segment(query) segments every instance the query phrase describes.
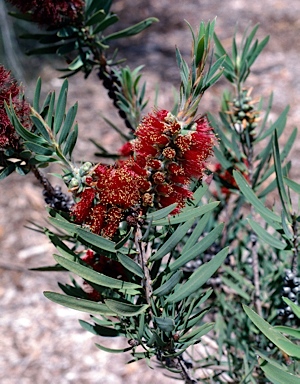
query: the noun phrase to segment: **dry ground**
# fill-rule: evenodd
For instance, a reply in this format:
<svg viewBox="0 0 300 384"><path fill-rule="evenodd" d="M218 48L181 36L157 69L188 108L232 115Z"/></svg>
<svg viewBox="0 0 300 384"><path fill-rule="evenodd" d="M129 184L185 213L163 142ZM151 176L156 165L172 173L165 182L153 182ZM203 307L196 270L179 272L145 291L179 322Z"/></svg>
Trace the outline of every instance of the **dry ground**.
<svg viewBox="0 0 300 384"><path fill-rule="evenodd" d="M151 370L142 363L123 365L128 357L106 354L93 346L98 340L80 328L77 319L89 317L61 307L46 300L41 293L45 290L58 290L56 280L62 281L67 277L57 274L32 272L27 269L53 263L51 256L53 250L44 237L25 228L29 221L45 224L44 205L40 188L32 177L23 178L17 175L13 175L0 183L0 336L0 382L4 384L54 384L80 383L84 384L115 383L176 383L156 370ZM183 19L188 20L195 28L201 20L207 21L217 16L217 32L224 43L228 45L237 23L240 31L250 24L260 23L259 38L271 34L270 42L255 66L248 83L254 87L253 94L267 96L274 91L274 107L271 118L275 119L287 104L291 106L288 123L288 131L298 124L300 113L300 62L299 58L300 42L300 2L296 0L285 1L281 0L250 1L242 0L182 0L178 2L170 0L161 1L155 0L143 1L115 0L115 9L123 20L124 26L148 16L157 16L161 21L141 36L122 43L120 55L128 57L128 65L134 66L145 63L145 78L149 83L148 92L152 100L156 84L160 85L159 107L169 108L172 104L172 86L178 86L178 74L173 53L176 44L188 58L190 33ZM87 138L93 137L106 147L117 148L120 143L117 138L101 120L99 110L119 123L118 119L111 109L111 105L93 73L86 82L80 75L70 80L69 103L79 102L78 120L81 132L81 141L76 154L78 159L90 159L94 150ZM33 77L42 76L45 91L59 88L61 81L56 78L59 74L50 65L39 69ZM203 98L201 112L217 110L220 90L225 83L221 82ZM300 144L296 141L292 156L294 176L300 179L299 160ZM121 341L105 340L108 345L120 346ZM32 85L28 83L28 91L32 93Z"/></svg>

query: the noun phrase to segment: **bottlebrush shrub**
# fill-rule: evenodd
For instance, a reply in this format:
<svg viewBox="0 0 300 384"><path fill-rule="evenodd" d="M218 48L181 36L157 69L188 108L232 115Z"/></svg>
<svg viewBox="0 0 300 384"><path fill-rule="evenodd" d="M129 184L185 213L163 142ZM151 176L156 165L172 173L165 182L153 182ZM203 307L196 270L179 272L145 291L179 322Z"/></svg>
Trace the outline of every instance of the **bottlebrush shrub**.
<svg viewBox="0 0 300 384"><path fill-rule="evenodd" d="M246 32L240 44L233 37L232 52L228 53L214 32L214 22L200 23L197 33L192 28L192 59L189 65L176 48L176 57L181 77L181 82L176 105L172 111L157 106L146 113L145 84L141 85L141 67L131 70L107 55L110 40L127 37L138 33L156 20L151 18L120 31L108 34L105 30L119 19L111 10L112 1L60 2L48 23L41 13L52 9L52 2L29 2L27 6L13 0L23 14L16 15L49 28L44 34L24 36L39 40L44 46L30 53L54 53L66 57L66 77L82 71L87 78L94 69L124 122L124 130L105 120L126 140L118 154L112 154L99 143L95 143L101 157L114 159L114 163L73 160L73 151L77 143L78 127L76 123L77 103L66 110L68 82L64 81L58 96L52 91L41 104L41 79L38 80L32 105L24 101L20 88L5 68L0 68L0 98L1 127L0 178L4 178L15 170L22 174L32 172L42 184L50 225L42 230L56 248L55 265L40 270L70 271L79 278L66 285L58 283L64 294L45 291L45 296L56 303L91 314L91 322L79 321L85 329L101 337L124 337L128 344L122 349L116 350L97 343L97 347L108 352L130 352L133 361L155 357L157 361L187 383L202 382L265 382L265 374L276 383L286 383L286 377L295 378L298 371L298 348L294 343L283 345L283 332L293 336L292 325L297 324L298 276L298 231L299 215L293 206L294 194L300 194L300 185L287 176L291 165L286 159L296 136L296 130L292 132L281 152L278 141L285 128L287 108L274 123L268 123L272 97L264 114L263 101L246 85L251 67L269 39L255 40L257 26ZM202 96L224 74L234 92L224 91L219 116L197 112ZM66 185L66 193L51 185L42 170L53 163L60 167L60 176ZM279 362L287 356L293 359L294 376L287 372L288 367L274 363L274 359ZM251 321L272 341L273 345L251 325ZM268 198L271 193L279 198L276 204ZM280 297L283 292L286 297L284 307ZM62 19L62 9L72 10L72 14L66 11ZM274 345L286 353L283 357ZM213 43L215 54L209 53ZM257 365L256 355L262 357ZM257 314L247 307L253 306Z"/></svg>

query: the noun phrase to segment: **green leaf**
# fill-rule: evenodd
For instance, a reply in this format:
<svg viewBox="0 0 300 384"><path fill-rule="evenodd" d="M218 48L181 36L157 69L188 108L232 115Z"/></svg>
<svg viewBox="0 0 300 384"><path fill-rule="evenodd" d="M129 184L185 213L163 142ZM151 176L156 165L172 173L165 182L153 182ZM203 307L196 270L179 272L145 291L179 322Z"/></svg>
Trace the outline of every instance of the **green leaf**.
<svg viewBox="0 0 300 384"><path fill-rule="evenodd" d="M287 305L290 306L294 314L300 319L300 307L293 302L291 300L286 297L282 297L282 298Z"/></svg>
<svg viewBox="0 0 300 384"><path fill-rule="evenodd" d="M256 209L258 213L260 213L262 217L266 219L267 218L276 222L281 222L281 218L277 215L264 206L263 204L257 197L243 176L240 172L234 170L233 173L234 178L240 189L242 193L248 201Z"/></svg>
<svg viewBox="0 0 300 384"><path fill-rule="evenodd" d="M9 164L9 165L5 167L6 168L0 170L0 180L2 180L10 175L15 169L16 168L14 164Z"/></svg>
<svg viewBox="0 0 300 384"><path fill-rule="evenodd" d="M264 241L268 244L277 249L281 249L282 250L286 248L286 244L282 242L275 237L269 233L262 227L257 223L254 221L250 219L247 219L251 227L258 236Z"/></svg>
<svg viewBox="0 0 300 384"><path fill-rule="evenodd" d="M168 295L173 289L181 280L183 276L183 271L179 270L169 278L168 278L166 282L153 291L153 295L159 297Z"/></svg>
<svg viewBox="0 0 300 384"><path fill-rule="evenodd" d="M113 328L103 326L96 324L94 325L82 320L79 320L80 325L86 330L89 332L93 333L95 335L99 335L103 337L115 337L119 336L123 334L123 332L119 332L119 331Z"/></svg>
<svg viewBox="0 0 300 384"><path fill-rule="evenodd" d="M281 369L267 361L260 359L260 366L266 375L267 378L274 384L300 384L300 377L287 372L283 369Z"/></svg>
<svg viewBox="0 0 300 384"><path fill-rule="evenodd" d="M76 102L69 110L67 114L62 128L60 134L58 141L58 144L61 145L64 143L70 132L76 116L78 107L78 103Z"/></svg>
<svg viewBox="0 0 300 384"><path fill-rule="evenodd" d="M174 293L167 298L167 302L174 303L182 300L188 297L200 289L203 284L213 275L224 261L228 253L228 247L222 250L209 261L209 262L202 265L195 271L193 273L186 282L177 287Z"/></svg>
<svg viewBox="0 0 300 384"><path fill-rule="evenodd" d="M97 343L96 342L95 346L103 351L111 353L117 353L115 354L122 353L132 350L133 347L129 347L121 349L114 349L106 347Z"/></svg>
<svg viewBox="0 0 300 384"><path fill-rule="evenodd" d="M61 127L65 114L66 105L67 101L68 84L68 80L64 80L58 98L57 104L54 121L54 131L56 135L59 131Z"/></svg>
<svg viewBox="0 0 300 384"><path fill-rule="evenodd" d="M91 26L102 21L105 17L106 15L102 8L100 9L90 17L85 23L86 26Z"/></svg>
<svg viewBox="0 0 300 384"><path fill-rule="evenodd" d="M224 276L221 277L223 284L224 282L224 286L231 288L235 293L244 299L248 302L251 300L249 295L245 292L245 288L241 288L240 286Z"/></svg>
<svg viewBox="0 0 300 384"><path fill-rule="evenodd" d="M54 152L53 153L53 149L49 149L49 147L39 145L31 142L25 141L24 144L30 151L35 153L47 156L52 156Z"/></svg>
<svg viewBox="0 0 300 384"><path fill-rule="evenodd" d="M214 327L215 324L213 323L206 323L199 327L197 327L193 330L190 332L185 334L179 338L178 342L181 343L185 343L190 341L191 340L199 341L200 337L206 334L211 331Z"/></svg>
<svg viewBox="0 0 300 384"><path fill-rule="evenodd" d="M76 274L86 280L90 282L95 284L113 289L117 289L128 294L136 294L140 292L136 291L142 288L139 285L127 282L122 281L114 278L109 277L94 270L89 268L82 265L77 262L74 262L63 257L58 255L53 255L53 256L57 263L58 263L68 270Z"/></svg>
<svg viewBox="0 0 300 384"><path fill-rule="evenodd" d="M175 328L175 324L174 319L170 318L166 318L154 317L154 320L158 327L164 332L172 332L174 329Z"/></svg>
<svg viewBox="0 0 300 384"><path fill-rule="evenodd" d="M251 320L264 335L280 349L284 352L289 356L293 357L300 358L300 346L294 344L277 330L264 320L257 314L251 309L245 305L243 305L243 309Z"/></svg>
<svg viewBox="0 0 300 384"><path fill-rule="evenodd" d="M284 326L274 326L274 329L279 331L280 332L288 335L296 339L300 340L300 329L295 329L290 327Z"/></svg>
<svg viewBox="0 0 300 384"><path fill-rule="evenodd" d="M37 111L39 112L39 103L41 91L41 78L39 77L37 81L36 87L35 90L33 101L33 108Z"/></svg>
<svg viewBox="0 0 300 384"><path fill-rule="evenodd" d="M118 253L117 256L120 263L128 270L134 274L140 277L140 278L144 278L144 273L142 269L139 264L138 264L133 260L129 257L120 253Z"/></svg>
<svg viewBox="0 0 300 384"><path fill-rule="evenodd" d="M88 246L94 246L100 250L103 250L116 254L117 252L118 251L122 253L127 253L128 249L124 247L118 248L120 249L115 249L116 245L114 242L101 236L88 231L82 228L77 226L76 228L76 232L78 236L78 239Z"/></svg>
<svg viewBox="0 0 300 384"><path fill-rule="evenodd" d="M46 124L45 123L40 116L41 115L33 115L33 114L30 116L35 126L38 131L49 144L51 144L51 141L49 133L47 129L44 124Z"/></svg>
<svg viewBox="0 0 300 384"><path fill-rule="evenodd" d="M159 220L164 218L169 214L176 208L177 204L178 203L174 203L174 204L150 213L146 215L146 220Z"/></svg>
<svg viewBox="0 0 300 384"><path fill-rule="evenodd" d="M98 26L94 29L93 34L95 35L100 32L105 30L106 29L111 25L116 23L119 19L117 15L113 14L109 14L100 24L99 22Z"/></svg>
<svg viewBox="0 0 300 384"><path fill-rule="evenodd" d="M215 209L219 204L219 202L212 202L202 206L196 207L187 207L182 210L182 212L177 215L175 215L166 219L155 220L154 219L153 224L158 226L163 225L171 225L178 224L184 222L185 222L189 219L193 218L195 219L200 216Z"/></svg>
<svg viewBox="0 0 300 384"><path fill-rule="evenodd" d="M146 311L149 306L149 305L145 304L137 305L125 303L124 302L110 299L105 300L105 302L108 308L109 308L117 314L121 316L129 317L138 315Z"/></svg>
<svg viewBox="0 0 300 384"><path fill-rule="evenodd" d="M275 129L273 137L273 152L275 169L279 195L281 200L282 206L289 221L291 221L291 216L287 207L290 207L290 202L286 192L284 183L283 179L283 175L281 161L279 150L277 131Z"/></svg>
<svg viewBox="0 0 300 384"><path fill-rule="evenodd" d="M285 184L295 192L298 194L300 194L300 184L286 177L282 178L284 179Z"/></svg>
<svg viewBox="0 0 300 384"><path fill-rule="evenodd" d="M211 217L211 215L209 212L203 216L199 221L196 226L192 231L192 232L189 237L184 246L182 249L181 254L183 254L191 248L198 242L199 238L202 233L208 222Z"/></svg>
<svg viewBox="0 0 300 384"><path fill-rule="evenodd" d="M220 235L223 230L225 224L221 223L210 232L202 239L192 247L186 251L182 252L181 256L172 263L169 267L170 271L172 271L176 270L187 263L192 260L197 256L201 255L204 251L212 245Z"/></svg>
<svg viewBox="0 0 300 384"><path fill-rule="evenodd" d="M76 123L74 127L74 129L68 136L63 148L63 155L65 156L69 155L71 157L73 150L77 141L78 135L78 124Z"/></svg>
<svg viewBox="0 0 300 384"><path fill-rule="evenodd" d="M190 229L194 222L194 218L193 218L178 226L175 231L163 245L151 256L149 260L152 262L158 260L162 258L176 247L177 245L186 234L186 232Z"/></svg>
<svg viewBox="0 0 300 384"><path fill-rule="evenodd" d="M64 306L70 308L80 311L90 313L97 314L105 316L115 316L115 313L104 304L94 302L89 300L81 299L49 291L45 291L44 296L50 300L56 303Z"/></svg>
<svg viewBox="0 0 300 384"><path fill-rule="evenodd" d="M111 34L105 37L105 41L115 39L127 37L135 35L141 32L145 29L152 25L153 22L157 22L158 20L157 18L151 17L150 17L134 25L117 32Z"/></svg>

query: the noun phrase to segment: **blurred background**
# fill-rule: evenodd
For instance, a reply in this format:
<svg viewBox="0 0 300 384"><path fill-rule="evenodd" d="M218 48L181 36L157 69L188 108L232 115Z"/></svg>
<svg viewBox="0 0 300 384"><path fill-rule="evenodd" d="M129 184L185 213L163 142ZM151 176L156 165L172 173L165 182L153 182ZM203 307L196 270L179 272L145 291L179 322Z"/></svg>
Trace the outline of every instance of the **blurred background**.
<svg viewBox="0 0 300 384"><path fill-rule="evenodd" d="M80 328L77 318L88 320L88 316L59 306L46 300L41 293L45 290L59 290L56 281L67 281L69 277L58 273L29 272L29 268L54 264L51 256L54 250L44 236L27 228L31 221L44 226L46 216L40 187L30 175L25 178L16 174L0 182L0 383L5 384L40 384L53 383L57 384L78 383L84 384L109 383L163 383L168 384L175 383L174 379L164 376L162 372L157 370L155 360L150 370L143 362L126 365L131 356L111 355L100 351L93 345L100 340ZM147 82L147 93L150 99L149 110L153 104L155 89L159 86L158 107L169 109L174 104L173 90L179 87L179 76L175 58L175 46L179 47L185 58L189 58L191 37L185 19L196 29L202 19L206 22L217 17L216 31L225 46L229 47L234 33L240 34L248 26L260 25L257 36L261 39L267 35L271 36L269 43L255 64L247 86L253 87L252 96L264 96L267 102L270 92L274 92L274 102L271 117L274 121L287 104L291 106L287 126L287 133L298 125L300 114L300 38L300 0L267 0L263 2L259 0L183 0L176 2L169 0L114 0L112 8L120 17L120 29L149 16L156 16L160 21L136 37L119 42L119 58L125 57L131 69L144 63L144 78ZM122 125L95 73L86 80L79 74L69 80L69 105L79 102L78 118L80 133L79 144L75 154L78 160L97 160L94 156L95 149L88 139L93 138L106 148L117 149L122 143L101 118L100 112L118 125ZM32 26L8 17L6 11L8 7L4 0L0 0L0 63L11 69L14 75L25 87L27 98L31 101L37 76L42 76L44 95L51 90L59 90L62 80L58 78L61 74L54 69L62 66L62 62L52 57L28 57L23 53L31 47L28 42L17 38L20 33L33 33ZM205 94L198 113L217 113L221 94L227 84L222 80ZM298 139L290 157L293 161L292 177L300 182L300 144ZM100 343L117 348L124 346L121 340L106 339Z"/></svg>

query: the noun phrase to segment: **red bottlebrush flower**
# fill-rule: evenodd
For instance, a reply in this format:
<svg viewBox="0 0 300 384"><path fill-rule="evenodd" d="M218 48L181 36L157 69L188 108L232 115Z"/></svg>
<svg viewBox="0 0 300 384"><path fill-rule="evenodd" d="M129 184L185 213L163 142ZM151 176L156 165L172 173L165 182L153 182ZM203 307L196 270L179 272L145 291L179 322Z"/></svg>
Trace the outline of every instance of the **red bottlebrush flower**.
<svg viewBox="0 0 300 384"><path fill-rule="evenodd" d="M44 25L54 28L58 28L64 25L81 25L82 23L84 7L85 3L84 0L37 0L6 0L9 2L20 10L21 13L30 13L33 21L38 23Z"/></svg>
<svg viewBox="0 0 300 384"><path fill-rule="evenodd" d="M103 227L105 222L106 206L100 203L99 203L92 208L90 212L90 218L88 221L90 228L93 233L100 234L101 230Z"/></svg>
<svg viewBox="0 0 300 384"><path fill-rule="evenodd" d="M160 195L159 198L159 202L162 207L166 207L172 204L177 203L177 207L171 212L171 214L175 214L180 212L180 211L185 205L186 200L193 197L193 193L187 189L185 188L174 185L172 185L173 191L168 195Z"/></svg>
<svg viewBox="0 0 300 384"><path fill-rule="evenodd" d="M80 201L73 206L71 212L75 217L75 222L78 223L83 223L87 217L88 217L96 194L95 190L91 188L88 188L81 192L79 196L80 197Z"/></svg>
<svg viewBox="0 0 300 384"><path fill-rule="evenodd" d="M163 184L165 181L165 174L162 172L158 172L160 171L156 172L155 172L152 177L154 183L157 184Z"/></svg>
<svg viewBox="0 0 300 384"><path fill-rule="evenodd" d="M120 148L118 152L119 152L121 156L128 157L133 155L133 146L131 142L129 142L131 141L127 142Z"/></svg>
<svg viewBox="0 0 300 384"><path fill-rule="evenodd" d="M201 117L200 119L196 120L196 131L189 134L190 138L190 144L188 148L181 148L181 154L180 158L178 162L184 169L186 177L202 177L205 166L205 162L212 153L212 149L215 141L215 137L211 130L211 129L207 120L205 117Z"/></svg>
<svg viewBox="0 0 300 384"><path fill-rule="evenodd" d="M7 115L5 108L5 103L9 104L11 99L17 116L21 122L26 128L30 128L31 125L29 116L30 112L30 106L25 100L21 99L21 87L17 83L12 77L9 70L8 72L3 66L0 66L0 148L12 148L16 150L19 146L19 138L16 132Z"/></svg>
<svg viewBox="0 0 300 384"><path fill-rule="evenodd" d="M102 235L109 238L112 238L118 228L123 215L123 210L117 207L113 207L108 210L106 214L105 227L103 228Z"/></svg>

